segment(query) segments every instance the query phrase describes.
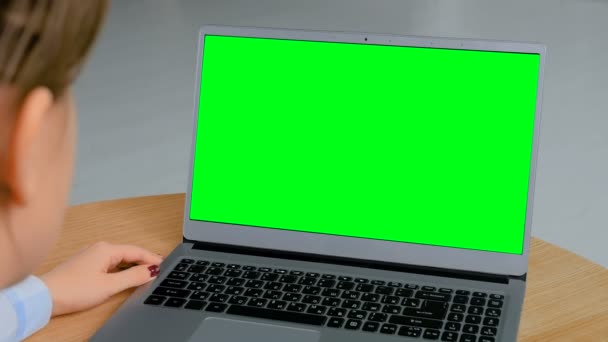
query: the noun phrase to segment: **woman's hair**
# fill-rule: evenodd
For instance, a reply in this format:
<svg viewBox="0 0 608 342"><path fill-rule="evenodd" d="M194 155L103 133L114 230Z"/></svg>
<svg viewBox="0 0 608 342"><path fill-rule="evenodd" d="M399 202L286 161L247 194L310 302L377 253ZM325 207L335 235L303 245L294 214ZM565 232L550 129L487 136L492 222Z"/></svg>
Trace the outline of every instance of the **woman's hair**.
<svg viewBox="0 0 608 342"><path fill-rule="evenodd" d="M107 9L107 0L0 0L0 87L8 86L16 90L20 96L24 96L37 87L47 87L57 98L73 82L98 33Z"/></svg>

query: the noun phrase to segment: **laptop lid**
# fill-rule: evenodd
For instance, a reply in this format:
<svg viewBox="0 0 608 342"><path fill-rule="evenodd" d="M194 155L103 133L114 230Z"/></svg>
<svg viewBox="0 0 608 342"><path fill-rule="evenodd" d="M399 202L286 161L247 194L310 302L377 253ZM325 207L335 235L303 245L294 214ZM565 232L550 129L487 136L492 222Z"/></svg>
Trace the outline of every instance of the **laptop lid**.
<svg viewBox="0 0 608 342"><path fill-rule="evenodd" d="M545 50L540 44L344 33L210 26L200 30L197 64L192 155L185 213L184 237L191 240L496 274L521 275L527 272Z"/></svg>

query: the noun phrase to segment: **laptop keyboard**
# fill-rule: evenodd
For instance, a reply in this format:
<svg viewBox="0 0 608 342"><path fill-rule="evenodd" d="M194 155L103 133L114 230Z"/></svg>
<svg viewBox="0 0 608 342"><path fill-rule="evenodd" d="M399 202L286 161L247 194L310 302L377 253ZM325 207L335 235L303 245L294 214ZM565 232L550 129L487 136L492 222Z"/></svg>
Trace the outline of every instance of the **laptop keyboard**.
<svg viewBox="0 0 608 342"><path fill-rule="evenodd" d="M214 262L202 260L182 259L146 300L143 304L230 314L321 326L338 329L359 330L369 333L408 336L431 340L466 342L495 342L504 300L504 296L500 294L401 283L339 275Z"/></svg>

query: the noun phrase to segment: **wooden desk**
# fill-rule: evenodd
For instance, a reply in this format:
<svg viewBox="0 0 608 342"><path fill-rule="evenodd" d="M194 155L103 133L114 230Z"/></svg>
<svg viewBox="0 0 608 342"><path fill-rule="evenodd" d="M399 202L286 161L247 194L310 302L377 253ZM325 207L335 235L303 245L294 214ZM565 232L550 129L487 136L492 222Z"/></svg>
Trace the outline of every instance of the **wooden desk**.
<svg viewBox="0 0 608 342"><path fill-rule="evenodd" d="M532 243L528 288L520 330L520 341L608 341L608 270L585 259L541 240L535 238ZM183 216L184 194L176 194L117 200L80 205L69 209L60 241L37 274L45 272L86 246L100 240L117 243L136 244L166 256L181 240L181 229ZM111 298L107 303L85 312L54 318L47 327L31 337L28 341L83 341L90 337L110 316L128 296L132 291L126 291Z"/></svg>

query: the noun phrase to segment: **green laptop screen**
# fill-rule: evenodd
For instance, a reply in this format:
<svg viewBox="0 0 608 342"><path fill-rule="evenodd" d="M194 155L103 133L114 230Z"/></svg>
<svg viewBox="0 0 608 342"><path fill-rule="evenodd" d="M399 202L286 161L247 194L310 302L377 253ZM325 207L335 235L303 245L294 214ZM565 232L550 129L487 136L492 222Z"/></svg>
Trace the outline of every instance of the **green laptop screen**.
<svg viewBox="0 0 608 342"><path fill-rule="evenodd" d="M204 43L189 219L272 229L277 229L517 254L523 251L540 59L538 54L514 53L218 36L207 35Z"/></svg>

